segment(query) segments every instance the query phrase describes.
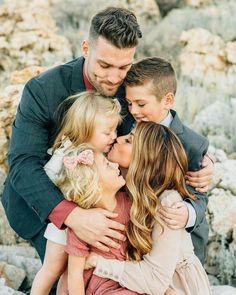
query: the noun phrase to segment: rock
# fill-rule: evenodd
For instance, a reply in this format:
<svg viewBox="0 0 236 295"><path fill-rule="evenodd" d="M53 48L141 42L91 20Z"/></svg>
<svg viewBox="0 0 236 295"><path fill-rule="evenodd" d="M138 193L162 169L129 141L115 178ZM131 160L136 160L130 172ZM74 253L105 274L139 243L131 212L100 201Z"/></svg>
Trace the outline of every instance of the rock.
<svg viewBox="0 0 236 295"><path fill-rule="evenodd" d="M16 290L20 287L25 277L25 271L15 266L7 264L7 263L0 261L0 277L4 278L6 281L6 285Z"/></svg>
<svg viewBox="0 0 236 295"><path fill-rule="evenodd" d="M236 295L236 288L234 288L230 286L212 286L212 289L213 295Z"/></svg>
<svg viewBox="0 0 236 295"><path fill-rule="evenodd" d="M4 278L0 278L0 294L3 295L24 295L24 293L16 291L11 288L7 286L6 285L5 279Z"/></svg>
<svg viewBox="0 0 236 295"><path fill-rule="evenodd" d="M234 195L228 190L220 189L216 188L211 191L211 193L209 199L208 207L209 213L213 215L214 217L211 221L211 226L214 232L217 234L221 236L225 236L231 232L232 234L232 231L236 223L236 196Z"/></svg>
<svg viewBox="0 0 236 295"><path fill-rule="evenodd" d="M217 101L210 105L196 115L191 127L198 132L208 137L212 145L218 148L222 149L229 154L234 152L236 149L236 108L234 105L234 100L233 98L230 102L225 101L223 102Z"/></svg>

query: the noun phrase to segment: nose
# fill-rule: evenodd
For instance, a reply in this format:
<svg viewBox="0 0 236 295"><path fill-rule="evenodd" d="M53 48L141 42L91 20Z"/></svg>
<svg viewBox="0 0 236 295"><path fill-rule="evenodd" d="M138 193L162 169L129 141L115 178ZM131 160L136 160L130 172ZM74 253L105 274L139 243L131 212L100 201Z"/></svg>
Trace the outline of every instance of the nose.
<svg viewBox="0 0 236 295"><path fill-rule="evenodd" d="M134 104L130 104L132 105L129 105L129 110L132 115L137 115L139 112L138 106Z"/></svg>
<svg viewBox="0 0 236 295"><path fill-rule="evenodd" d="M127 138L127 135L123 135L125 136L120 136L116 138L116 142L119 144L120 144L124 143L126 138Z"/></svg>
<svg viewBox="0 0 236 295"><path fill-rule="evenodd" d="M117 132L115 131L111 133L111 139L114 141L117 137Z"/></svg>
<svg viewBox="0 0 236 295"><path fill-rule="evenodd" d="M124 78L120 70L118 69L113 69L109 72L108 77L108 81L112 84L117 85L115 84L120 84L120 83Z"/></svg>

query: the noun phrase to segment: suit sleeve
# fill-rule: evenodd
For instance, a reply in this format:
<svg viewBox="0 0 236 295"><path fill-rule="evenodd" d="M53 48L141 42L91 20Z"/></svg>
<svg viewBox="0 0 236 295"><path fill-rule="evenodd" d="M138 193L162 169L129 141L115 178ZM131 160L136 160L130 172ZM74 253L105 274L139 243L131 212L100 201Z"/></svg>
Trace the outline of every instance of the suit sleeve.
<svg viewBox="0 0 236 295"><path fill-rule="evenodd" d="M25 86L15 120L12 129L12 135L8 158L9 162L9 177L11 184L16 192L27 202L28 206L32 208L37 214L42 222L44 222L53 208L63 200L63 196L59 189L50 181L43 168L44 165L47 160L47 153L49 137L49 128L50 118L46 96L41 86L36 79L32 79Z"/></svg>
<svg viewBox="0 0 236 295"><path fill-rule="evenodd" d="M188 186L189 191L195 195L197 199L195 200L189 199L191 198L186 198L185 201L191 204L195 210L196 214L196 221L193 227L192 227L185 229L189 232L193 232L205 219L205 213L206 207L208 203L208 198L207 193L201 193L196 191L194 187ZM189 170L192 171L196 171L201 169L201 164L204 156L207 152L207 151L209 144L208 140L206 138L200 137L203 138L201 146L196 150L196 148L191 151L190 150L191 157L189 157Z"/></svg>
<svg viewBox="0 0 236 295"><path fill-rule="evenodd" d="M185 229L173 230L164 225L164 229L163 234L159 225L155 225L153 232L153 248L151 252L143 256L143 260L139 262L111 260L99 257L97 265L95 269L94 274L98 276L112 279L120 283L120 285L134 291L142 294L144 293L154 295L163 295L170 285L172 281L172 278L176 268L179 258L182 236ZM178 200L181 200L180 196Z"/></svg>

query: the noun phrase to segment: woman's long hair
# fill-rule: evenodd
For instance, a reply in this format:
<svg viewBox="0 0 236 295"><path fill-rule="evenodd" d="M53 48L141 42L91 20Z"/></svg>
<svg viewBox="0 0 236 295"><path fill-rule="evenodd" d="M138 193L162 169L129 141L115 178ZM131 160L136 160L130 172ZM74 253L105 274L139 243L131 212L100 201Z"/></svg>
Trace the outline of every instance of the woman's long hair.
<svg viewBox="0 0 236 295"><path fill-rule="evenodd" d="M160 204L159 197L164 190L177 190L183 198L187 197L194 198L187 189L185 183L185 176L188 166L187 156L181 143L175 134L168 128L162 125L150 122L143 122L138 125L135 132L131 163L128 171L126 181L127 189L132 201L132 205L130 215L130 221L128 229L128 236L130 244L128 248L127 255L128 259L137 261L141 260L143 255L150 252L153 244L152 237L153 226L156 222L160 223L157 219L157 210Z"/></svg>

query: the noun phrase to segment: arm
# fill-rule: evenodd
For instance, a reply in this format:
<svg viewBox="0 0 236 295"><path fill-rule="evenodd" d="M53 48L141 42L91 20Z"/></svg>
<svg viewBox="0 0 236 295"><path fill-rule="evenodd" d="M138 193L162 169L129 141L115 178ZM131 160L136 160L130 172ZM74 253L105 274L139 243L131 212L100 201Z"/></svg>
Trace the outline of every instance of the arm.
<svg viewBox="0 0 236 295"><path fill-rule="evenodd" d="M63 200L63 196L59 189L50 181L43 168L48 156L47 155L47 150L49 146L49 125L51 120L48 108L46 96L41 86L36 79L32 79L25 86L14 124L13 123L11 143L9 153L9 177L11 184L16 192L26 201L29 207L36 212L42 223L46 221L48 215L51 211L59 202Z"/></svg>
<svg viewBox="0 0 236 295"><path fill-rule="evenodd" d="M73 256L69 255L68 264L68 286L69 294L72 295L84 295L85 293L84 281L83 276L84 267L85 261L85 257L83 257Z"/></svg>
<svg viewBox="0 0 236 295"><path fill-rule="evenodd" d="M173 275L177 264L182 236L183 230L172 230L165 226L163 234L160 234L160 227L156 225L153 231L153 239L154 243L152 251L150 253L143 256L143 260L139 262L122 261L107 259L99 256L97 260L97 265L94 271L95 275L112 279L120 283L120 285L139 293L144 293L156 295L163 295L171 284Z"/></svg>

